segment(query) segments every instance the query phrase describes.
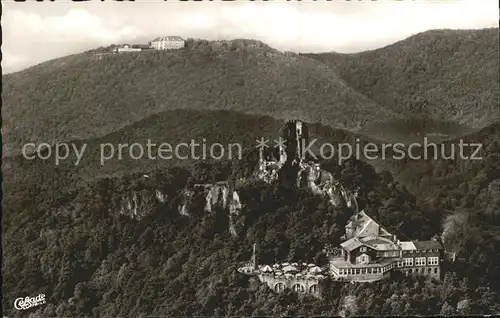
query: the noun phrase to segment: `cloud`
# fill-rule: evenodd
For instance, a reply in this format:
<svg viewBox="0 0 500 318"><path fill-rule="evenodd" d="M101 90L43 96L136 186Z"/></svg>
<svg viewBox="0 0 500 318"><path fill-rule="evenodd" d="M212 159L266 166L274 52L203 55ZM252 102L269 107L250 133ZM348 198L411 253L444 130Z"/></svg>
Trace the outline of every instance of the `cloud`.
<svg viewBox="0 0 500 318"><path fill-rule="evenodd" d="M305 52L331 51L352 52L380 47L425 30L441 28L466 29L498 27L498 15L497 2L492 0L464 0L460 1L432 1L322 2L206 2L168 3L162 2L126 3L73 4L69 5L52 3L48 6L37 3L32 5L32 12L28 11L26 4L11 4L4 10L3 25L4 72L16 70L53 58L78 52L95 47L141 39L145 41L159 35L179 35L185 37L216 39L250 38L261 40L278 49Z"/></svg>
<svg viewBox="0 0 500 318"><path fill-rule="evenodd" d="M141 32L133 26L123 26L115 27L104 24L100 18L84 10L74 9L61 16L42 17L34 13L28 13L18 10L7 11L3 18L3 42L2 46L3 56L2 65L5 73L29 66L50 59L70 54L94 47L116 43L139 36Z"/></svg>

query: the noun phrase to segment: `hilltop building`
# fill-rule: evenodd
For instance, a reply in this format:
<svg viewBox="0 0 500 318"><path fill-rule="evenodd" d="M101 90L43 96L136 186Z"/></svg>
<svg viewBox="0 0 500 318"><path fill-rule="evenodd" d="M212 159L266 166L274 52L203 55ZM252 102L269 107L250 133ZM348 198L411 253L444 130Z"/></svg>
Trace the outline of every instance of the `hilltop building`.
<svg viewBox="0 0 500 318"><path fill-rule="evenodd" d="M355 282L373 282L389 277L393 271L399 271L409 275L424 275L437 279L441 277L440 265L442 260L443 248L437 240L421 241L401 241L376 222L363 211L353 216L346 226L345 241L340 246L328 252L329 260L328 266L322 268L313 264L301 263L266 265L257 265L255 247L252 264L242 267L238 271L245 274L257 276L261 282L265 283L276 292L281 292L286 288L290 288L300 293L308 293L319 296L321 292L321 283L327 276L336 281Z"/></svg>
<svg viewBox="0 0 500 318"><path fill-rule="evenodd" d="M138 52L142 51L142 49L141 47L133 46L126 44L122 46L115 49L117 53L134 52Z"/></svg>
<svg viewBox="0 0 500 318"><path fill-rule="evenodd" d="M157 50L166 50L179 49L184 47L185 43L184 39L178 36L161 36L163 37L158 37L151 41L150 43L151 47Z"/></svg>
<svg viewBox="0 0 500 318"><path fill-rule="evenodd" d="M392 270L397 270L409 275L424 275L439 279L441 274L440 267L443 251L442 245L437 240L419 241L401 241L394 235L378 224L363 211L353 216L346 227L346 239L335 252L330 254L329 269L330 275L336 279L352 281L376 281L388 276Z"/></svg>

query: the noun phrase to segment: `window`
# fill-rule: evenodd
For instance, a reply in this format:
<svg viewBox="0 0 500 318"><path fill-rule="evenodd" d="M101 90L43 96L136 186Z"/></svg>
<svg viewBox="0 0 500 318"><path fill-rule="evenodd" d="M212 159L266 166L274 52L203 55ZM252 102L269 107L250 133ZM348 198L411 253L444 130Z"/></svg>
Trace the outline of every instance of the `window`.
<svg viewBox="0 0 500 318"><path fill-rule="evenodd" d="M285 285L282 283L277 283L275 286L275 291L279 293L279 292L283 292L285 289Z"/></svg>
<svg viewBox="0 0 500 318"><path fill-rule="evenodd" d="M439 257L428 257L428 265L438 265L439 261Z"/></svg>
<svg viewBox="0 0 500 318"><path fill-rule="evenodd" d="M310 293L316 294L316 292L317 294L319 290L318 285L312 285L309 289Z"/></svg>
<svg viewBox="0 0 500 318"><path fill-rule="evenodd" d="M397 263L397 267L403 267L403 261L398 261Z"/></svg>
<svg viewBox="0 0 500 318"><path fill-rule="evenodd" d="M428 274L431 274L432 270L431 268L428 268Z"/></svg>
<svg viewBox="0 0 500 318"><path fill-rule="evenodd" d="M434 268L434 273L437 274L438 272L438 268Z"/></svg>
<svg viewBox="0 0 500 318"><path fill-rule="evenodd" d="M366 252L366 247L364 246L363 245L360 249L361 252Z"/></svg>
<svg viewBox="0 0 500 318"><path fill-rule="evenodd" d="M305 293L305 287L301 284L296 284L293 286L293 290L298 293Z"/></svg>
<svg viewBox="0 0 500 318"><path fill-rule="evenodd" d="M405 258L404 261L404 266L413 266L413 258Z"/></svg>
<svg viewBox="0 0 500 318"><path fill-rule="evenodd" d="M418 266L425 266L426 260L426 258L424 257L419 257L415 258L415 265Z"/></svg>
<svg viewBox="0 0 500 318"><path fill-rule="evenodd" d="M383 255L384 257L388 257L389 256L389 252L384 252Z"/></svg>

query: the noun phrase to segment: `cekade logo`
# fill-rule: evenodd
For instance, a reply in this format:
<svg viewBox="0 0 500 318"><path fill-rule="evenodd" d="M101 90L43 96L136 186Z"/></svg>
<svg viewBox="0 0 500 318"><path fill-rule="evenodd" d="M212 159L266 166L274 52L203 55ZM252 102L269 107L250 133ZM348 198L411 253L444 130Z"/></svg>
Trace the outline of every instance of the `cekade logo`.
<svg viewBox="0 0 500 318"><path fill-rule="evenodd" d="M14 302L14 307L18 310L25 310L29 308L44 304L46 303L45 296L45 294L39 294L38 296L34 297L17 298Z"/></svg>

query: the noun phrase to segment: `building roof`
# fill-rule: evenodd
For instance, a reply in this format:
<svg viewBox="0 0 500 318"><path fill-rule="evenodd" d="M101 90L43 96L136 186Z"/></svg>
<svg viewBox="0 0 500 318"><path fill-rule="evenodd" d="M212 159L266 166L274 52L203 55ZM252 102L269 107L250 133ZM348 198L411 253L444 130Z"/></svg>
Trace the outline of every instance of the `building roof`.
<svg viewBox="0 0 500 318"><path fill-rule="evenodd" d="M393 236L386 229L381 226L369 216L367 215L365 211L361 211L358 213L353 215L350 220L346 226L346 230L349 228L353 230L352 235L356 237L363 237L372 235L376 231L378 236Z"/></svg>
<svg viewBox="0 0 500 318"><path fill-rule="evenodd" d="M184 39L182 37L178 36L161 36L163 37L158 37L151 41L153 42L170 41L184 41Z"/></svg>
<svg viewBox="0 0 500 318"><path fill-rule="evenodd" d="M379 251L394 250L398 249L397 245L389 239L384 237L376 236L378 237L367 237L360 240L367 245L368 245Z"/></svg>
<svg viewBox="0 0 500 318"><path fill-rule="evenodd" d="M417 249L415 245L414 245L412 241L401 241L400 244L402 250L415 250Z"/></svg>
<svg viewBox="0 0 500 318"><path fill-rule="evenodd" d="M362 238L355 237L341 243L341 247L350 252L356 249L361 246L366 246L379 251L393 250L397 249L396 244L389 239L383 237L379 237L369 236L370 237Z"/></svg>
<svg viewBox="0 0 500 318"><path fill-rule="evenodd" d="M260 270L262 272L271 272L274 270L268 265L263 266Z"/></svg>
<svg viewBox="0 0 500 318"><path fill-rule="evenodd" d="M309 269L309 273L314 273L312 274L319 273L323 272L323 271L320 267L316 266L313 267Z"/></svg>
<svg viewBox="0 0 500 318"><path fill-rule="evenodd" d="M355 237L341 243L341 247L348 251L352 251L364 244Z"/></svg>
<svg viewBox="0 0 500 318"><path fill-rule="evenodd" d="M289 265L290 266L285 266L283 269L284 272L293 272L297 271L297 268L293 266Z"/></svg>
<svg viewBox="0 0 500 318"><path fill-rule="evenodd" d="M431 240L427 241L413 241L414 246L415 244L416 249L421 250L438 249L442 249L442 245L437 241Z"/></svg>

